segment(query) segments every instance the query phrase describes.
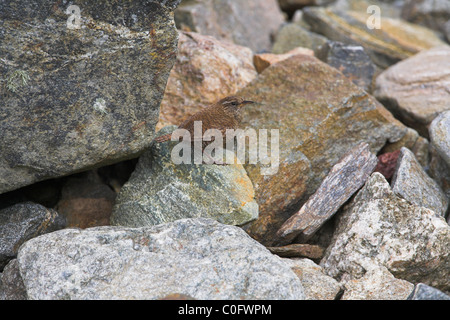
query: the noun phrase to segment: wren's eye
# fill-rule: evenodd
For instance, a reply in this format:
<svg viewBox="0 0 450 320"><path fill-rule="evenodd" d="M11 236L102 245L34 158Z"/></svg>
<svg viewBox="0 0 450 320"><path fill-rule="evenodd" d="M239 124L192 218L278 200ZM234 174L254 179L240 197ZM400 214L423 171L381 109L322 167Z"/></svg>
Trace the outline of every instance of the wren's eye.
<svg viewBox="0 0 450 320"><path fill-rule="evenodd" d="M236 106L239 104L235 101L234 101L230 103L232 104L230 105Z"/></svg>

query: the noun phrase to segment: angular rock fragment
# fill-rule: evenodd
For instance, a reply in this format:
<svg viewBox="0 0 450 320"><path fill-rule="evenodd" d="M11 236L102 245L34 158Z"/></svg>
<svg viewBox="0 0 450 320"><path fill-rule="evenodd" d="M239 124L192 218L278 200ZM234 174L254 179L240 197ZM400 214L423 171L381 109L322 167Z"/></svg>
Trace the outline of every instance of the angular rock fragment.
<svg viewBox="0 0 450 320"><path fill-rule="evenodd" d="M318 259L322 258L325 249L317 245L305 244L300 244L296 243L288 245L277 247L267 247L269 251L281 257L302 257L312 259Z"/></svg>
<svg viewBox="0 0 450 320"><path fill-rule="evenodd" d="M402 279L414 283L421 282L445 291L450 289L450 280L447 275L450 267L450 227L446 222L443 217L429 209L417 206L395 195L381 173L374 173L341 214L337 223L337 229L321 263L327 274L343 281L362 278L368 270L372 270L379 266L384 266L398 279Z"/></svg>
<svg viewBox="0 0 450 320"><path fill-rule="evenodd" d="M306 241L353 195L356 191L362 187L377 165L377 157L370 151L369 146L365 143L361 143L350 150L331 170L320 186L302 207L299 211L290 217L281 227L277 232L276 237L278 238L275 242L283 244L291 242L295 237L300 236L301 241Z"/></svg>
<svg viewBox="0 0 450 320"><path fill-rule="evenodd" d="M331 277L326 275L322 267L319 266L309 259L288 259L283 259L291 268L300 280L304 289L305 299L308 300L335 300L337 295L341 290L341 285L336 280Z"/></svg>
<svg viewBox="0 0 450 320"><path fill-rule="evenodd" d="M429 127L429 131L431 142L433 146L445 162L450 168L450 110L441 113L433 120Z"/></svg>
<svg viewBox="0 0 450 320"><path fill-rule="evenodd" d="M345 290L341 300L406 300L412 292L414 288L413 284L405 280L397 279L384 267L379 267L368 271L361 279L355 279L345 282L344 286Z"/></svg>
<svg viewBox="0 0 450 320"><path fill-rule="evenodd" d="M356 84L368 92L372 92L372 85L375 79L376 67L362 46L356 45L348 45L343 43L332 41L328 41L316 51L316 56L321 60L340 71Z"/></svg>
<svg viewBox="0 0 450 320"><path fill-rule="evenodd" d="M273 64L286 59L295 55L301 54L306 55L314 56L314 52L306 48L298 47L283 54L265 53L259 54L255 54L253 58L253 62L256 69L259 74L268 67Z"/></svg>
<svg viewBox="0 0 450 320"><path fill-rule="evenodd" d="M427 174L415 158L413 153L408 149L403 147L400 153L395 171L392 179L391 186L394 193L416 205L426 207L443 216L445 216L449 202L447 197L436 182L431 178Z"/></svg>
<svg viewBox="0 0 450 320"><path fill-rule="evenodd" d="M450 296L435 288L434 288L422 283L420 283L415 286L414 290L408 298L408 300L450 300Z"/></svg>
<svg viewBox="0 0 450 320"><path fill-rule="evenodd" d="M12 259L16 256L20 246L25 242L30 239L46 233L54 231L65 227L66 222L63 216L59 215L55 210L46 208L41 205L30 202L23 202L0 210L0 270Z"/></svg>

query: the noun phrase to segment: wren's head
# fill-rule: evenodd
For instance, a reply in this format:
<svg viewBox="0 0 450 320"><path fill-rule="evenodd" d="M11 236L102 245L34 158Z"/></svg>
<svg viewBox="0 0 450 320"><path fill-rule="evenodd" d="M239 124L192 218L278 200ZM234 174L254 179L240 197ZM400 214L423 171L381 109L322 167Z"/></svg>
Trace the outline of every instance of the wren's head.
<svg viewBox="0 0 450 320"><path fill-rule="evenodd" d="M219 101L217 104L222 105L226 111L230 112L236 115L240 115L242 107L248 104L251 104L255 102L248 100L244 100L243 98L236 96L229 96Z"/></svg>

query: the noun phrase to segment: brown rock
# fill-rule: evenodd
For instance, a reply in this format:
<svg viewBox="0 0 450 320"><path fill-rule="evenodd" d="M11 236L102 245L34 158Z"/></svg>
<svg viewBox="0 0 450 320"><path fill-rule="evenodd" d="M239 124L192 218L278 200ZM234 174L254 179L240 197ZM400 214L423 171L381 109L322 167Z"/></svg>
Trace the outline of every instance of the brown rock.
<svg viewBox="0 0 450 320"><path fill-rule="evenodd" d="M386 106L394 115L404 123L418 131L421 136L428 137L428 131L427 127L431 122L439 113L450 109L450 91L447 89L450 88L450 46L446 45L421 52L408 59L400 62L381 73L376 80L376 89L373 95Z"/></svg>
<svg viewBox="0 0 450 320"><path fill-rule="evenodd" d="M178 29L187 31L191 31L206 35L210 35L222 40L227 40L251 48L254 52L268 51L271 47L271 37L278 29L284 21L284 17L278 6L277 0L192 0L190 1L182 1L175 13L175 21Z"/></svg>
<svg viewBox="0 0 450 320"><path fill-rule="evenodd" d="M255 54L253 57L253 62L256 69L259 74L264 70L271 65L295 55L301 54L305 55L314 56L314 51L310 49L306 48L298 47L284 54L277 54L269 53Z"/></svg>
<svg viewBox="0 0 450 320"><path fill-rule="evenodd" d="M378 172L382 174L387 180L391 179L395 171L396 166L398 158L400 154L400 150L396 150L396 151L385 153L378 156L378 163L374 171L374 172Z"/></svg>
<svg viewBox="0 0 450 320"><path fill-rule="evenodd" d="M96 226L109 225L109 221L116 195L114 191L106 185L101 182L95 172L91 171L77 177L69 178L62 190L62 196L56 207L58 212L66 217L67 221L67 227L86 228Z"/></svg>
<svg viewBox="0 0 450 320"><path fill-rule="evenodd" d="M324 248L320 246L316 245L306 244L299 244L295 243L297 244L292 244L284 246L276 247L266 247L269 251L281 257L304 257L312 259L321 259L324 253Z"/></svg>
<svg viewBox="0 0 450 320"><path fill-rule="evenodd" d="M234 94L256 77L257 73L252 62L252 51L248 48L236 45L227 41L220 41L212 37L189 32L179 32L179 39L177 59L169 77L165 93L160 108L160 116L157 129L172 124L178 125L183 120L222 98Z"/></svg>
<svg viewBox="0 0 450 320"><path fill-rule="evenodd" d="M272 175L261 175L262 164L246 164L245 168L255 188L255 197L259 205L260 215L257 220L248 224L244 227L251 236L264 243L270 243L274 234L289 216L299 210L301 206L319 186L332 166L352 147L364 141L370 146L371 152L377 153L388 141L393 142L398 140L406 133L406 128L398 121L377 101L345 77L342 73L313 57L302 55L296 55L273 65L268 68L237 94L259 103L245 107L242 128L265 129L277 129L279 133L279 164L277 173Z"/></svg>
<svg viewBox="0 0 450 320"><path fill-rule="evenodd" d="M170 294L160 299L161 300L196 300L196 299L188 295L179 293L173 293L175 294Z"/></svg>
<svg viewBox="0 0 450 320"><path fill-rule="evenodd" d="M276 243L286 244L290 242L296 237L300 235L301 241L305 241L309 239L358 189L362 187L374 169L377 164L377 158L370 150L366 143L362 143L351 149L333 168L317 190L308 200L297 213L293 215L281 226L276 235Z"/></svg>

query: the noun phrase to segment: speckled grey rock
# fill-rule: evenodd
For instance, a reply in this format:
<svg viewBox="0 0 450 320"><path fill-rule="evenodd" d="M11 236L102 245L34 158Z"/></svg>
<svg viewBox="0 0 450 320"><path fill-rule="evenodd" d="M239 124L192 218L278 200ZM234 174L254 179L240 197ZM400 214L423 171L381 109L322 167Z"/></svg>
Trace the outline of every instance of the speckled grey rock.
<svg viewBox="0 0 450 320"><path fill-rule="evenodd" d="M129 180L121 189L117 197L111 218L111 224L115 225L135 227L154 225L174 221L178 219L198 217L212 218L222 223L236 225L240 225L258 218L258 205L254 199L254 193L253 186L242 165L173 164L171 157L171 149L177 142L167 142L155 145L141 156L135 170ZM163 128L158 134L171 131L172 126Z"/></svg>
<svg viewBox="0 0 450 320"><path fill-rule="evenodd" d="M412 292L414 288L413 284L405 280L397 279L384 267L377 267L372 270L368 270L362 278L348 281L344 283L345 290L341 300L406 300Z"/></svg>
<svg viewBox="0 0 450 320"><path fill-rule="evenodd" d="M300 280L304 289L304 293L306 297L306 300L334 300L340 291L342 286L334 279L324 273L323 268L312 261L312 260L304 258L296 258L292 259L284 258L283 260L288 264Z"/></svg>
<svg viewBox="0 0 450 320"><path fill-rule="evenodd" d="M391 186L394 193L414 204L418 206L422 206L428 208L445 217L448 205L448 199L437 183L437 182L430 178L416 159L414 155L409 149L402 146L395 171L391 182Z"/></svg>
<svg viewBox="0 0 450 320"><path fill-rule="evenodd" d="M450 110L448 110L439 114L432 122L429 127L429 131L431 142L432 144L439 154L445 161L450 168Z"/></svg>
<svg viewBox="0 0 450 320"><path fill-rule="evenodd" d="M384 266L398 279L406 280L413 283L422 282L442 290L450 290L450 280L447 273L450 268L450 227L443 217L429 209L411 204L407 201L396 196L383 176L376 172L371 177L366 184L350 203L345 207L338 218L337 229L321 263L328 275L339 278L343 281L362 278L368 270L372 270L379 266Z"/></svg>
<svg viewBox="0 0 450 320"><path fill-rule="evenodd" d="M23 202L0 210L0 270L12 259L16 256L18 250L21 244L32 238L42 234L64 228L66 222L65 218L52 209L48 209L38 204L30 202Z"/></svg>
<svg viewBox="0 0 450 320"><path fill-rule="evenodd" d="M29 299L158 299L174 293L185 295L198 299L305 299L303 288L298 278L282 259L271 254L266 248L249 237L241 228L221 224L211 219L181 219L175 222L151 227L136 228L116 227L98 227L86 229L65 229L30 240L21 247L18 256L20 272Z"/></svg>
<svg viewBox="0 0 450 320"><path fill-rule="evenodd" d="M180 0L139 1L105 0L94 1L82 0L75 2L80 10L80 20L75 13L65 14L71 2L56 2L52 0L34 0L26 1L2 1L0 13L0 79L1 108L0 113L0 194L39 181L109 164L137 156L151 143L159 114L159 104L162 99L168 76L175 60L178 39L172 12ZM21 81L28 78L26 85Z"/></svg>
<svg viewBox="0 0 450 320"><path fill-rule="evenodd" d="M408 298L408 300L450 300L450 296L435 288L434 288L422 283L420 283L415 286L414 290Z"/></svg>

